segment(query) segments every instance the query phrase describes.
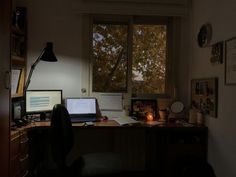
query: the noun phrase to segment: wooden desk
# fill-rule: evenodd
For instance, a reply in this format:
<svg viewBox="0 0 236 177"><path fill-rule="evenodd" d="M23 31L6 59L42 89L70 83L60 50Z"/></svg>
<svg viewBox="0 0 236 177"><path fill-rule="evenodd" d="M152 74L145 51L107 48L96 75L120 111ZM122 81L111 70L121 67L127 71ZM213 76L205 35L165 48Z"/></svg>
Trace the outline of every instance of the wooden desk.
<svg viewBox="0 0 236 177"><path fill-rule="evenodd" d="M192 127L185 127L180 124L174 124L151 126L146 124L130 126L119 126L119 124L112 120L110 121L98 122L93 126L86 127L81 123L74 123L73 125L75 132L75 144L69 157L72 160L80 154L88 153L96 151L98 152L103 151L112 151L120 154L124 163L123 163L127 171L147 171L150 173L158 173L165 177L175 176L186 158L198 158L206 160L207 156L207 127L202 127L198 126ZM32 164L39 161L38 158L42 158L41 153L44 153L47 148L46 144L48 144L49 138L48 133L50 122L34 122L18 130L10 132L13 138L16 135L18 131L24 131L28 132L30 148L29 146L31 160L33 160Z"/></svg>

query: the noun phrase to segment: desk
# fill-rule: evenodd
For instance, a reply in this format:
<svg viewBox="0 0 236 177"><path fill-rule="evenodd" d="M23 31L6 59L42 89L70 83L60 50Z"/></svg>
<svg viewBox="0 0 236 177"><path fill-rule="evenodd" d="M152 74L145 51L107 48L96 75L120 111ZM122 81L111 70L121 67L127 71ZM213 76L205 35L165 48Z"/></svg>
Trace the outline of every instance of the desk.
<svg viewBox="0 0 236 177"><path fill-rule="evenodd" d="M109 120L110 121L96 122L94 126L87 127L80 123L74 123L73 125L75 132L75 144L69 157L72 161L77 155L97 151L112 151L121 155L125 167L127 171L142 171L161 174L164 177L176 176L181 165L183 165L185 157L201 158L201 159L206 160L207 156L207 127L200 126L188 127L184 127L180 124L174 124L151 126L146 124L130 126L120 126L115 121ZM29 164L34 164L34 162L39 162L37 158L41 158L47 143L50 123L48 122L35 122L10 133L13 137L18 134L17 131L25 131L28 133L29 141L30 160L34 160ZM43 147L40 145L46 145Z"/></svg>

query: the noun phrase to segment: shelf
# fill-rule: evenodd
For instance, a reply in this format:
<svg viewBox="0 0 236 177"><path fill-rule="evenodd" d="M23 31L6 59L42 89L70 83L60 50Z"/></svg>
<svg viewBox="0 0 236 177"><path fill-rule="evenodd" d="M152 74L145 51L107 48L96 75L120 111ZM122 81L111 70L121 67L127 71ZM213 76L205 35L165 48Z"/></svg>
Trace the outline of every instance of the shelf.
<svg viewBox="0 0 236 177"><path fill-rule="evenodd" d="M18 56L14 55L11 55L12 63L13 66L25 66L25 58L23 57Z"/></svg>
<svg viewBox="0 0 236 177"><path fill-rule="evenodd" d="M13 70L20 70L20 74L19 79L17 75L15 76L18 78L12 78L12 83L13 87L11 96L14 100L15 97L16 99L23 96L23 90L25 82L26 70L26 63L27 43L26 45L27 39L26 41L27 35L27 23L26 25L27 19L26 8L24 7L15 7L15 8L12 13L11 40L11 69L13 74Z"/></svg>

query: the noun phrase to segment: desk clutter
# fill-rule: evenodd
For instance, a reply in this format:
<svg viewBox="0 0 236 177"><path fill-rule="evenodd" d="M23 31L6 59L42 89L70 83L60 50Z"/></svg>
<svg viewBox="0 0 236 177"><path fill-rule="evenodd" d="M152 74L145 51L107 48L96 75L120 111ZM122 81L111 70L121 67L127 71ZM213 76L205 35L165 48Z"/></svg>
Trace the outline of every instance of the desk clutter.
<svg viewBox="0 0 236 177"><path fill-rule="evenodd" d="M115 120L118 124L122 126L127 125L132 125L145 124L149 126L166 126L164 125L174 123L181 124L182 126L189 127L197 125L203 125L203 121L193 121L192 110L190 110L189 119L186 113L186 109L184 105L181 101L174 101L163 104L158 102L156 99L134 99L134 98L130 100L131 104L129 108L125 107L129 112L125 111L117 117L112 115L106 116L106 112L101 112L99 103L101 103L101 99L99 102L95 97L68 97L63 100L63 94L62 90L27 90L24 99L13 100L12 105L12 122L11 124L13 129L24 126L31 122L46 121L50 121L52 109L55 104L64 104L68 111L71 119L72 123L84 123L85 126L93 126L92 123L101 121L111 120ZM107 95L105 101L107 105L108 100ZM117 110L113 110L114 108L109 112L117 112ZM119 97L116 101L120 100L120 94ZM90 121L91 123L85 123Z"/></svg>

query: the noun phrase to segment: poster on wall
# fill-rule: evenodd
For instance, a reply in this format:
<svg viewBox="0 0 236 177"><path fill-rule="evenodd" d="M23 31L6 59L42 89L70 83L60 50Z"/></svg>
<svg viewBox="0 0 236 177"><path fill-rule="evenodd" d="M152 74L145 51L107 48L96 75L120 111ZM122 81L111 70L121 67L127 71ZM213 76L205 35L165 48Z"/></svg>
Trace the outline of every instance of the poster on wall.
<svg viewBox="0 0 236 177"><path fill-rule="evenodd" d="M191 82L191 107L201 112L205 115L209 115L216 118L217 116L217 107L218 83L218 79L216 78L205 78L203 79L193 79Z"/></svg>
<svg viewBox="0 0 236 177"><path fill-rule="evenodd" d="M21 71L21 69L12 69L11 74L11 94L17 94L18 90L19 83Z"/></svg>

